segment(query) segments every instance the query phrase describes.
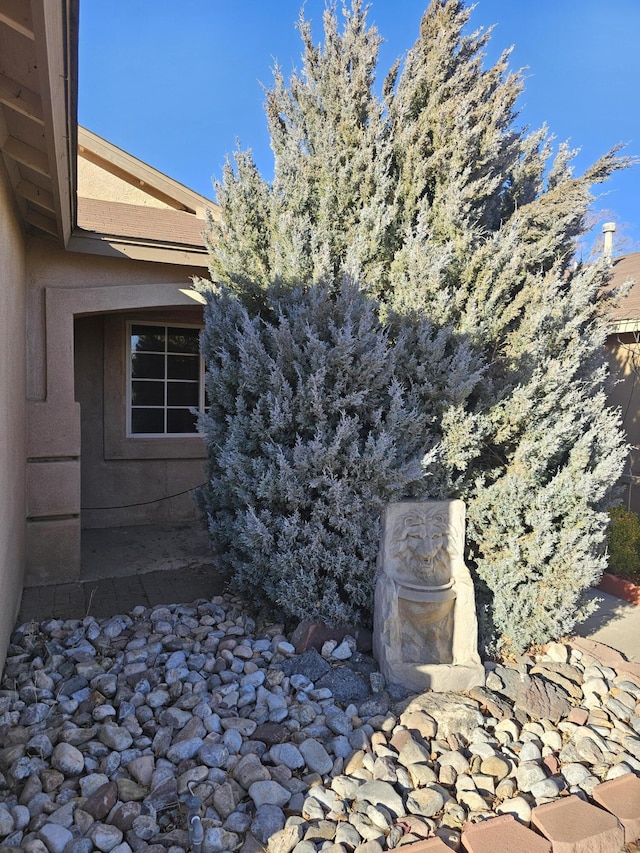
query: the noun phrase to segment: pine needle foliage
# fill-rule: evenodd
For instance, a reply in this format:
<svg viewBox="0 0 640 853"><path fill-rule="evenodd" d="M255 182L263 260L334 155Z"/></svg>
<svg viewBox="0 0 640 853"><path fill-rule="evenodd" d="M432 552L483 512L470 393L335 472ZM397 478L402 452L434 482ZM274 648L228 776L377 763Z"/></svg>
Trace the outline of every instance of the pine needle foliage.
<svg viewBox="0 0 640 853"><path fill-rule="evenodd" d="M237 588L289 615L337 622L370 620L380 511L386 502L403 498L462 497L468 504L468 556L478 582L488 593L485 641L515 649L567 634L587 610L582 595L603 572L607 512L626 454L618 416L605 405L603 286L610 272L606 260L585 267L575 263L575 246L584 229L592 187L629 162L612 150L578 178L573 173L574 152L565 144L555 146L545 127L531 131L518 125L517 101L523 87L521 74L509 71L507 51L488 69L483 54L491 32L469 32L470 12L461 0L431 0L414 47L388 74L378 96L375 79L380 40L360 0L354 0L340 21L333 6L324 14L324 43L315 46L309 24L301 16L302 70L287 81L278 67L265 104L275 160L273 182L262 179L248 151L236 151L217 188L223 225L210 222L210 284L200 284L208 300L203 344L211 409L202 424L209 452L210 484L201 495L214 545L232 570Z"/></svg>

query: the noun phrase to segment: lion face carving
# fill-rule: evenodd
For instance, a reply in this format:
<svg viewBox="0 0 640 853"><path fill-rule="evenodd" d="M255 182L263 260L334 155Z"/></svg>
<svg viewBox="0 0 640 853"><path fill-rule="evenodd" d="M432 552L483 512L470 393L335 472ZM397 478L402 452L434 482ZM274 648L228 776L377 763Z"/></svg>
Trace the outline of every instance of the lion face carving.
<svg viewBox="0 0 640 853"><path fill-rule="evenodd" d="M447 583L451 578L449 548L450 542L449 518L437 507L419 507L415 505L408 505L395 521L390 542L390 555L393 561L396 575L413 578L428 585L441 585Z"/></svg>

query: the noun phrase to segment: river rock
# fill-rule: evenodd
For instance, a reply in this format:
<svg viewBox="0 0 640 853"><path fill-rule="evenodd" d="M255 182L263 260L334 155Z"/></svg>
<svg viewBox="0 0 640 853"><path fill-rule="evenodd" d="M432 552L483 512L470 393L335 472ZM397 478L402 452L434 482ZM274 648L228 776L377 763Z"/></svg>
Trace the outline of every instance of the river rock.
<svg viewBox="0 0 640 853"><path fill-rule="evenodd" d="M292 771L300 769L305 766L305 760L299 749L294 744L288 743L283 744L275 744L271 749L269 754L272 761L276 764L284 765Z"/></svg>
<svg viewBox="0 0 640 853"><path fill-rule="evenodd" d="M290 853L296 845L302 838L303 832L301 824L292 824L270 834L267 839L267 847L268 853Z"/></svg>
<svg viewBox="0 0 640 853"><path fill-rule="evenodd" d="M441 792L434 788L426 787L415 790L408 795L406 805L408 812L425 817L430 817L441 811L444 806L444 799Z"/></svg>
<svg viewBox="0 0 640 853"><path fill-rule="evenodd" d="M371 781L359 786L356 792L356 802L365 802L376 806L381 805L389 809L396 818L403 816L406 812L401 798L392 785L386 782L376 781Z"/></svg>
<svg viewBox="0 0 640 853"><path fill-rule="evenodd" d="M544 769L538 764L534 762L524 762L518 766L516 773L516 778L519 790L525 793L531 791L532 786L541 781L547 778Z"/></svg>
<svg viewBox="0 0 640 853"><path fill-rule="evenodd" d="M82 808L92 816L96 820L103 820L115 805L118 799L118 788L115 781L109 781L91 793L83 803Z"/></svg>
<svg viewBox="0 0 640 853"><path fill-rule="evenodd" d="M280 807L273 803L264 803L257 807L255 815L250 828L253 836L262 844L266 844L271 836L283 829L285 822L285 817L284 813Z"/></svg>
<svg viewBox="0 0 640 853"><path fill-rule="evenodd" d="M268 769L262 763L259 756L254 753L249 753L243 756L233 769L233 776L244 789L248 790L254 782L270 780L271 776Z"/></svg>
<svg viewBox="0 0 640 853"><path fill-rule="evenodd" d="M50 823L46 823L38 830L37 837L43 842L50 853L63 853L66 845L74 838L70 830L58 824Z"/></svg>
<svg viewBox="0 0 640 853"><path fill-rule="evenodd" d="M203 746L203 740L199 736L182 741L175 742L167 751L166 755L167 759L177 764L182 761L193 758Z"/></svg>
<svg viewBox="0 0 640 853"><path fill-rule="evenodd" d="M159 831L159 827L154 817L150 815L146 815L140 814L133 819L132 826L133 831L137 837L145 841L148 841L154 837Z"/></svg>
<svg viewBox="0 0 640 853"><path fill-rule="evenodd" d="M84 758L81 752L75 747L68 743L57 743L53 751L51 758L51 763L54 768L62 773L66 776L77 776L84 770Z"/></svg>
<svg viewBox="0 0 640 853"><path fill-rule="evenodd" d="M309 770L322 774L326 774L330 772L333 766L333 761L321 743L313 739L309 738L300 743L299 750Z"/></svg>
<svg viewBox="0 0 640 853"><path fill-rule="evenodd" d="M120 844L123 838L122 832L115 826L102 823L97 823L89 830L89 836L95 846L103 853L110 853L116 846Z"/></svg>
<svg viewBox="0 0 640 853"><path fill-rule="evenodd" d="M291 796L291 792L278 783L270 780L271 781L257 781L252 783L248 790L249 795L257 808L266 804L284 807L288 802Z"/></svg>
<svg viewBox="0 0 640 853"><path fill-rule="evenodd" d="M7 653L6 680L0 693L0 839L29 853L52 853L51 845L62 845L62 853L178 853L189 847L184 810L176 804L190 789L203 800L204 853L258 853L266 846L270 853L375 853L435 837L458 849L466 824L497 814L513 815L526 826L533 806L571 794L589 798L602 780L640 771L640 680L629 663L623 671L601 665L593 655L562 651L523 655L515 664L488 666L487 688L473 688L470 695L429 693L404 698L381 683L373 695L375 663L356 651L344 660L312 654L289 657L282 626L266 626L262 635L237 601L221 597L187 606L140 607L120 620L50 620L16 632Z"/></svg>
<svg viewBox="0 0 640 853"><path fill-rule="evenodd" d="M16 825L14 818L7 808L0 808L0 836L4 837L14 832ZM27 821L25 825L28 825L29 819L28 809L27 811ZM17 828L25 828L23 826ZM20 808L26 808L25 806Z"/></svg>
<svg viewBox="0 0 640 853"><path fill-rule="evenodd" d="M127 765L127 771L135 781L144 786L149 786L151 783L153 772L155 765L155 761L153 755L143 755L131 760Z"/></svg>

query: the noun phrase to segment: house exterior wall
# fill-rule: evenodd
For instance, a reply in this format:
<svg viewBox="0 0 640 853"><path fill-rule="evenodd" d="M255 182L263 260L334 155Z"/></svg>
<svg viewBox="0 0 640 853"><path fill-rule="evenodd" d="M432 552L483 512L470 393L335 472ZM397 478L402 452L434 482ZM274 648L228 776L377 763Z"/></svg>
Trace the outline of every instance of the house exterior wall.
<svg viewBox="0 0 640 853"><path fill-rule="evenodd" d="M43 239L30 238L27 246L28 268L27 322L30 331L27 349L27 543L25 582L27 586L80 579L80 544L82 511L81 452L97 466L100 452L90 445L83 447L81 407L77 401L74 377L74 323L78 318L120 312L181 307L193 310L197 304L182 290L189 290L193 267L132 261L128 259L65 252ZM142 469L130 476L115 473L117 466L115 458L106 482L111 496L116 496L118 505L136 502ZM128 463L134 473L140 449L118 460L122 471ZM95 436L96 426L89 411L85 439L90 442ZM203 458L202 442L195 436L190 443L200 445L190 458ZM165 462L157 467L164 469L164 484L173 472ZM157 458L158 452L151 448L143 459ZM185 472L178 480L176 492L187 479ZM84 380L78 384L81 395L85 394ZM105 466L94 469L107 476ZM83 329L77 342L83 346ZM122 513L114 522L122 524ZM98 520L89 516L89 522L95 524Z"/></svg>
<svg viewBox="0 0 640 853"><path fill-rule="evenodd" d="M24 395L26 378L25 304L26 268L24 240L3 164L0 159L0 314L3 326L0 338L0 468L0 607L0 672L4 664L9 636L17 615L20 603L25 555L25 436L26 432Z"/></svg>
<svg viewBox="0 0 640 853"><path fill-rule="evenodd" d="M176 523L195 520L196 510L193 495L188 491L204 481L204 444L200 436L144 438L126 436L126 385L127 377L126 346L127 320L202 326L202 309L196 305L170 309L137 311L78 318L75 323L76 400L81 409L81 528L114 527L150 523Z"/></svg>
<svg viewBox="0 0 640 853"><path fill-rule="evenodd" d="M624 499L628 508L640 514L640 333L627 332L610 336L607 341L606 350L613 382L609 390L609 400L611 405L620 409L628 442L631 448L623 477L625 488Z"/></svg>
<svg viewBox="0 0 640 853"><path fill-rule="evenodd" d="M98 165L86 159L80 154L78 161L77 189L79 196L83 197L163 209L171 209L170 205L154 197L140 187L136 187Z"/></svg>

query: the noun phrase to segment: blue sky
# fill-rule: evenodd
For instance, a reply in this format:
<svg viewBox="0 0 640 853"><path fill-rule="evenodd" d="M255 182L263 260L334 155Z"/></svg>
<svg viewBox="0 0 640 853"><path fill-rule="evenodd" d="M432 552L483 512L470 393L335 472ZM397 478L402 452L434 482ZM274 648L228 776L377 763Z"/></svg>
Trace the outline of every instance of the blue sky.
<svg viewBox="0 0 640 853"><path fill-rule="evenodd" d="M235 3L210 0L80 0L79 123L207 197L213 198L212 179L220 176L226 155L234 150L238 138L242 148L252 148L260 172L268 178L272 171L272 159L263 108L264 94L261 84L270 86L275 59L287 74L300 65L301 43L295 26L302 0L247 0ZM520 102L520 122L534 128L546 122L555 137L581 149L575 167L580 172L618 142L627 144L627 153L640 156L640 62L637 57L640 32L640 0L478 0L471 19L473 28L495 25L486 61L494 61L503 49L512 46L511 68L526 68L526 86ZM598 191L595 221L616 220L618 251L640 250L640 165L617 175ZM379 77L381 81L395 58L403 55L415 42L427 0L371 0L369 17L385 40L380 56ZM306 0L305 16L313 22L315 41L321 41L324 0Z"/></svg>

